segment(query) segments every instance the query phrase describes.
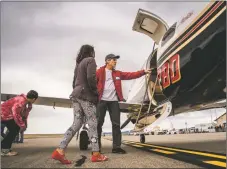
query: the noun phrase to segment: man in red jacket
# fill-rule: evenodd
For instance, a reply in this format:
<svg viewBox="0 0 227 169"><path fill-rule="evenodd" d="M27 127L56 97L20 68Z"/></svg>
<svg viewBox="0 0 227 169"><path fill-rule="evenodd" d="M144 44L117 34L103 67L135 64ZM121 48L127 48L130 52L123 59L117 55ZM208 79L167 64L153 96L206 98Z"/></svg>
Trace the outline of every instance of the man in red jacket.
<svg viewBox="0 0 227 169"><path fill-rule="evenodd" d="M1 143L1 156L12 156L17 155L17 152L14 152L11 150L12 144L19 132L23 132L26 130L27 126L27 120L29 113L30 112L32 108L32 104L35 102L38 97L38 93L36 91L32 90L27 93L27 95L22 94L12 98L8 100L1 104L1 125L3 124L8 128L9 132Z"/></svg>
<svg viewBox="0 0 227 169"><path fill-rule="evenodd" d="M147 73L151 73L150 69L146 70L142 70L135 72L123 72L115 69L117 63L117 59L121 58L120 57L113 54L108 54L105 59L106 65L100 68L96 71L97 79L97 85L99 96L99 102L97 106L98 128L98 137L100 148L101 150L101 140L102 126L103 126L106 113L107 108L108 109L110 116L110 117L112 124L113 146L112 153L114 153L125 154L126 152L121 147L121 141L120 118L120 109L118 101L124 101L121 84L121 80L129 80L138 78L146 74Z"/></svg>

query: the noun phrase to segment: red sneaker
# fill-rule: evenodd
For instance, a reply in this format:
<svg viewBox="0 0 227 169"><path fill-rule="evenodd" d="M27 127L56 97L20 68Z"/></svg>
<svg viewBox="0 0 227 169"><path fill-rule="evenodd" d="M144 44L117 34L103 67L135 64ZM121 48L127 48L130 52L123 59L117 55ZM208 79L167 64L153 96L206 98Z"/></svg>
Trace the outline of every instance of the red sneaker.
<svg viewBox="0 0 227 169"><path fill-rule="evenodd" d="M66 159L65 156L65 155L60 154L56 149L52 154L52 159L58 160L59 161L63 164L72 164L72 162Z"/></svg>
<svg viewBox="0 0 227 169"><path fill-rule="evenodd" d="M93 162L98 162L107 161L108 159L108 157L102 154L97 155L95 156L96 155L92 155L91 160Z"/></svg>

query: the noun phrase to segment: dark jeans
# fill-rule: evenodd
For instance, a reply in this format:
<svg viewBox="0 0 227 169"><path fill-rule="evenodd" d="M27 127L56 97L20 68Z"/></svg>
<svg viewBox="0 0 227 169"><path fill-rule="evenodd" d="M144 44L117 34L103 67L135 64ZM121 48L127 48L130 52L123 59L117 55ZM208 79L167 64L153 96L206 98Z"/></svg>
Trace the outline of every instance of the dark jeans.
<svg viewBox="0 0 227 169"><path fill-rule="evenodd" d="M23 143L23 140L24 132L19 132L14 141L14 143Z"/></svg>
<svg viewBox="0 0 227 169"><path fill-rule="evenodd" d="M3 124L1 124L1 136L4 137L5 137L6 133L5 135L4 130L6 126Z"/></svg>
<svg viewBox="0 0 227 169"><path fill-rule="evenodd" d="M18 143L19 141L19 137L20 133L18 133L17 136L16 136L14 141L12 142L14 143Z"/></svg>
<svg viewBox="0 0 227 169"><path fill-rule="evenodd" d="M20 127L16 124L14 120L12 119L13 120L4 121L0 122L3 124L7 127L9 132L1 143L1 149L11 149L13 141L14 141L18 133L19 133Z"/></svg>
<svg viewBox="0 0 227 169"><path fill-rule="evenodd" d="M121 146L121 138L120 121L120 109L118 101L104 101L102 100L98 103L97 108L98 128L98 137L100 149L101 149L101 140L102 126L103 126L106 113L107 109L109 111L110 117L112 124L112 130L113 144L113 148L120 148Z"/></svg>
<svg viewBox="0 0 227 169"><path fill-rule="evenodd" d="M24 132L21 132L20 134L20 138L19 142L22 143L23 143L24 137Z"/></svg>

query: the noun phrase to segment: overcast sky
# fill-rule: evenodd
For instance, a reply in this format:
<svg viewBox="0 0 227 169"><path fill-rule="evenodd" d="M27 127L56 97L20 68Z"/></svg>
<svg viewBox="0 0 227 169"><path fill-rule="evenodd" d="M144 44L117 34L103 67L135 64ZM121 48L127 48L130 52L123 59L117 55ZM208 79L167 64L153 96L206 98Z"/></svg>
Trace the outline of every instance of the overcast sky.
<svg viewBox="0 0 227 169"><path fill-rule="evenodd" d="M26 93L31 89L37 90L40 96L57 97L68 98L72 90L72 81L76 55L81 45L86 44L90 44L94 46L96 53L96 60L98 67L104 65L104 57L111 52L122 56L118 63L117 68L126 71L136 71L140 69L145 60L151 52L153 43L149 37L132 31L132 26L136 15L139 8L148 10L158 15L165 20L170 26L177 20L186 14L185 5L189 11L194 6L201 2L159 2L145 2L141 3L117 2L56 2L1 2L1 92L8 93ZM29 118L27 133L63 133L72 124L73 116L73 109L56 108L40 106L34 106ZM170 121L176 126L183 127L186 119L189 125L195 122L210 122L210 111L205 112L198 112L173 118L169 118L162 122L161 126L170 127ZM123 88L124 98L126 98L132 82L130 81L123 81ZM109 115L107 115L104 127L104 131L111 131L111 126L109 122ZM217 111L217 115L222 114L224 110ZM124 122L126 116L122 115L121 121ZM130 124L125 129L130 129L134 126Z"/></svg>

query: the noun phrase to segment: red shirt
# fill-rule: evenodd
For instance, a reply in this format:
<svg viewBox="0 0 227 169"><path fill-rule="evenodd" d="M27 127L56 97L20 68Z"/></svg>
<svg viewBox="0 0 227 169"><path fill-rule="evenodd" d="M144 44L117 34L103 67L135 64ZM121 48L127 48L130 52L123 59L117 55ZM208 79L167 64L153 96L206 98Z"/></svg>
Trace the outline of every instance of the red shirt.
<svg viewBox="0 0 227 169"><path fill-rule="evenodd" d="M14 119L16 123L19 127L26 127L27 123L27 119L30 111L31 111L32 107L32 104L27 102L26 95L22 94L8 100L1 104L1 121L5 121Z"/></svg>
<svg viewBox="0 0 227 169"><path fill-rule="evenodd" d="M114 84L119 101L123 101L124 100L122 92L122 89L121 80L129 80L138 78L144 75L145 75L144 69L136 72L123 72L118 70L114 70L112 71L112 75L114 83ZM105 67L107 66L102 66L104 67L100 67L96 72L97 80L97 86L99 95L99 99L100 101L103 93L103 92L105 84Z"/></svg>

